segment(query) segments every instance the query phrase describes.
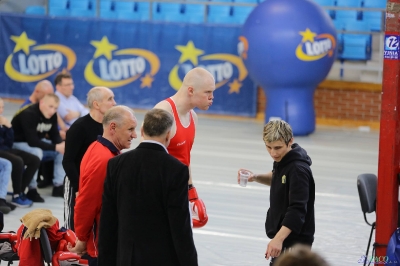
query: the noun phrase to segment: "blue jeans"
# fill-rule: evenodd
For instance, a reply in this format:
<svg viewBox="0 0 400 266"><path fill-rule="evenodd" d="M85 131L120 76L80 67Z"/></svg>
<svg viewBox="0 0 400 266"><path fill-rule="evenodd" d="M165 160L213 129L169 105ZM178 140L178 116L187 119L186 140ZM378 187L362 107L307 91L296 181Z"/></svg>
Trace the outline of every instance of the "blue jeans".
<svg viewBox="0 0 400 266"><path fill-rule="evenodd" d="M64 169L62 165L63 155L56 151L47 150L43 150L37 147L33 147L29 146L27 142L14 142L13 148L22 150L33 154L40 158L41 160L45 158L47 160L54 160L53 183L54 186L59 186L63 185L65 174ZM30 183L29 186L30 189L37 188L37 173L36 173ZM43 141L48 141L47 139Z"/></svg>
<svg viewBox="0 0 400 266"><path fill-rule="evenodd" d="M1 158L0 159L0 198L5 200L7 193L9 181L11 176L12 166L11 162L5 159Z"/></svg>

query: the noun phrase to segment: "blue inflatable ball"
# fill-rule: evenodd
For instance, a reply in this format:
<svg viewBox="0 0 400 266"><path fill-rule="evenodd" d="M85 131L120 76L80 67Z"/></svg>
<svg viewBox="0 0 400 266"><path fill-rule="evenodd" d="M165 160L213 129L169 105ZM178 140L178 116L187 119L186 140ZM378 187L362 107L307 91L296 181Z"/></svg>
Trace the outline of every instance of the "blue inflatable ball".
<svg viewBox="0 0 400 266"><path fill-rule="evenodd" d="M336 57L337 45L336 30L327 12L311 0L266 0L254 8L247 19L242 29L242 34L239 39L239 51L252 79L262 87L265 92L267 99L265 114L265 122L274 119L281 119L287 121L292 127L294 135L307 135L315 131L315 114L313 100L314 92L318 84L326 78Z"/></svg>

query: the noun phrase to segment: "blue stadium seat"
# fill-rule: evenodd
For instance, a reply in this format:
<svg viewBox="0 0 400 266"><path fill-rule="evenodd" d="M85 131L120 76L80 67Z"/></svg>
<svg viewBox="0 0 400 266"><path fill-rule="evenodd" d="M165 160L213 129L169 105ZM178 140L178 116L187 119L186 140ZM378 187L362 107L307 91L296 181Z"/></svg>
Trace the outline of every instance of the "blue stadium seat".
<svg viewBox="0 0 400 266"><path fill-rule="evenodd" d="M89 0L89 9L96 11L97 9L97 0Z"/></svg>
<svg viewBox="0 0 400 266"><path fill-rule="evenodd" d="M359 12L355 10L337 10L335 14L335 16L334 20L337 21L338 24L342 23L343 25L349 22L357 21L359 17Z"/></svg>
<svg viewBox="0 0 400 266"><path fill-rule="evenodd" d="M59 8L67 8L68 6L68 0L49 0L49 7L52 8L52 7Z"/></svg>
<svg viewBox="0 0 400 266"><path fill-rule="evenodd" d="M377 8L386 8L387 0L364 0L364 7Z"/></svg>
<svg viewBox="0 0 400 266"><path fill-rule="evenodd" d="M343 50L340 57L345 60L370 60L371 56L372 34L357 34L347 33L342 35ZM368 24L362 21L356 21L354 22L349 22L344 26L347 31L365 32L369 31Z"/></svg>
<svg viewBox="0 0 400 266"><path fill-rule="evenodd" d="M25 10L25 14L41 15L45 15L46 13L45 7L43 6L28 6Z"/></svg>
<svg viewBox="0 0 400 266"><path fill-rule="evenodd" d="M134 11L126 10L127 11L121 10L117 10L116 12L115 10L116 16L118 19L131 20L135 20L135 15Z"/></svg>
<svg viewBox="0 0 400 266"><path fill-rule="evenodd" d="M90 5L90 4L89 0L70 0L69 3L69 7L71 10L75 9L88 10Z"/></svg>
<svg viewBox="0 0 400 266"><path fill-rule="evenodd" d="M73 17L96 17L96 14L95 10L91 10L87 9L86 10L82 9L71 9L70 12L70 16Z"/></svg>
<svg viewBox="0 0 400 266"><path fill-rule="evenodd" d="M384 30L383 24L384 20L384 11L380 12L374 11L364 11L362 16L364 21L368 23L369 25L370 30L375 31L380 31ZM369 8L381 8L385 9L386 7L386 0L364 0L364 7Z"/></svg>
<svg viewBox="0 0 400 266"><path fill-rule="evenodd" d="M134 9L135 12L137 17L138 17L138 20L143 21L149 20L150 18L150 3L148 2L136 2Z"/></svg>
<svg viewBox="0 0 400 266"><path fill-rule="evenodd" d="M336 0L336 5L339 7L362 7L363 0Z"/></svg>
<svg viewBox="0 0 400 266"><path fill-rule="evenodd" d="M367 32L369 32L368 24L363 21L348 21L344 26L344 30L349 31Z"/></svg>
<svg viewBox="0 0 400 266"><path fill-rule="evenodd" d="M231 6L211 5L209 6L208 19L208 23L215 23L228 24L232 23L232 19L231 12L232 7Z"/></svg>
<svg viewBox="0 0 400 266"><path fill-rule="evenodd" d="M115 11L133 11L134 9L135 3L133 2L121 2L117 1L119 2L114 2L114 7Z"/></svg>
<svg viewBox="0 0 400 266"><path fill-rule="evenodd" d="M111 11L114 10L113 1L111 0L101 0L100 3L100 11L103 10L107 10Z"/></svg>
<svg viewBox="0 0 400 266"><path fill-rule="evenodd" d="M160 3L153 3L153 20L158 21L179 22L184 22L183 6L181 4L173 3L162 3L158 2Z"/></svg>
<svg viewBox="0 0 400 266"><path fill-rule="evenodd" d="M367 11L363 12L363 21L364 21L369 24L369 29L372 31L383 31L384 29L384 17L382 12L373 12L371 12Z"/></svg>
<svg viewBox="0 0 400 266"><path fill-rule="evenodd" d="M332 20L333 23L336 30L340 31L344 30L344 25L346 24L342 21Z"/></svg>
<svg viewBox="0 0 400 266"><path fill-rule="evenodd" d="M233 6L232 17L232 22L236 24L244 24L247 18L254 8L255 7L247 6Z"/></svg>
<svg viewBox="0 0 400 266"><path fill-rule="evenodd" d="M64 8L53 7L49 7L49 15L52 16L60 16L65 17L70 16L70 11L68 9Z"/></svg>
<svg viewBox="0 0 400 266"><path fill-rule="evenodd" d="M183 11L184 21L190 23L204 23L205 18L206 6L207 5L195 4L186 4L183 9Z"/></svg>

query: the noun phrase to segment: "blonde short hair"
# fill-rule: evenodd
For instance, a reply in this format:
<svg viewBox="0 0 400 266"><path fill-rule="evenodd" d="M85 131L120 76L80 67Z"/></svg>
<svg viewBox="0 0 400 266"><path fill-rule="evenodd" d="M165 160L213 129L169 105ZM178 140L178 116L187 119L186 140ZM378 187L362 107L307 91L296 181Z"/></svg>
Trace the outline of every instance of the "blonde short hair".
<svg viewBox="0 0 400 266"><path fill-rule="evenodd" d="M264 127L263 134L263 138L264 142L269 142L269 143L281 140L287 145L288 145L290 141L293 137L293 133L290 125L286 122L282 120L272 120L267 123Z"/></svg>

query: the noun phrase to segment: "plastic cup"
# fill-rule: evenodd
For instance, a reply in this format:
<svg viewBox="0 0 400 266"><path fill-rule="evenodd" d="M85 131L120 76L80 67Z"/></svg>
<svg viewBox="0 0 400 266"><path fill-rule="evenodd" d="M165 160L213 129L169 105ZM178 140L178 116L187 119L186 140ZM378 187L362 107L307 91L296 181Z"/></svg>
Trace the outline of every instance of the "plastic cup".
<svg viewBox="0 0 400 266"><path fill-rule="evenodd" d="M250 172L243 170L242 169L239 173L240 177L240 186L245 187L246 187L248 180L248 179L250 176Z"/></svg>

